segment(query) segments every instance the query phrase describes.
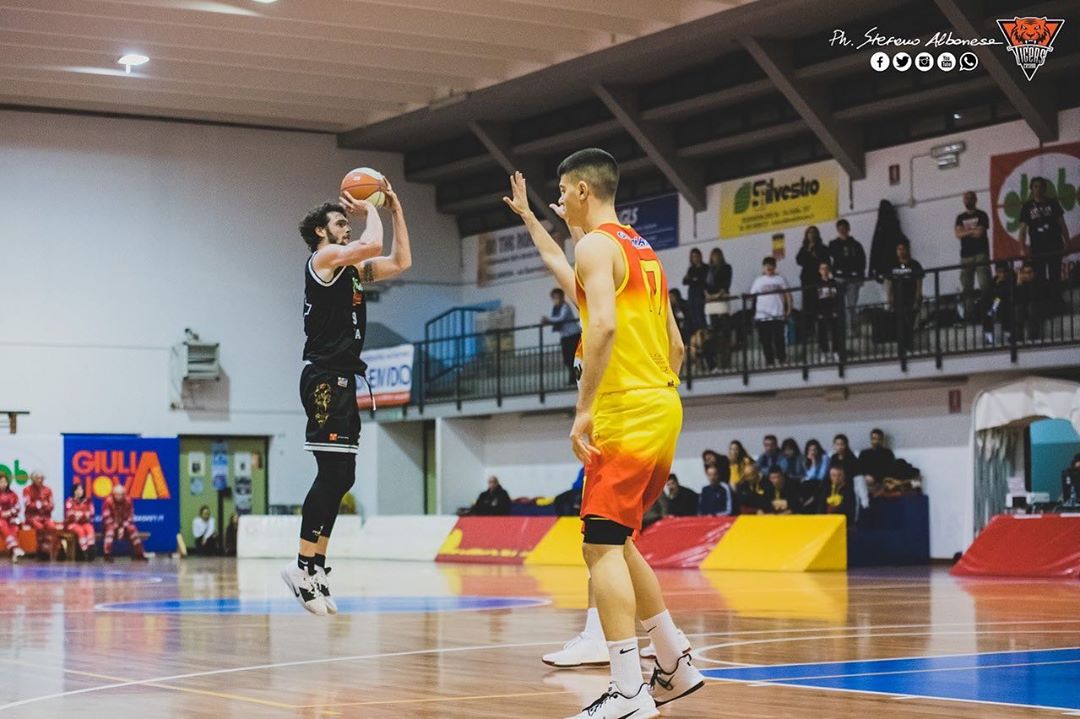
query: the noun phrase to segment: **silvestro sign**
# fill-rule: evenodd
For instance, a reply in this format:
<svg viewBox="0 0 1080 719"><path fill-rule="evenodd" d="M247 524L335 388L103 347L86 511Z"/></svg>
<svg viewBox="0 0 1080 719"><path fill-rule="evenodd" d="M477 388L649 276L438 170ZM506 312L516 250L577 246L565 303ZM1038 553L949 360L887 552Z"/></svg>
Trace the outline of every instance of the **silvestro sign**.
<svg viewBox="0 0 1080 719"><path fill-rule="evenodd" d="M723 239L831 220L837 216L838 200L837 166L832 160L810 165L773 172L750 178L721 183L720 235Z"/></svg>

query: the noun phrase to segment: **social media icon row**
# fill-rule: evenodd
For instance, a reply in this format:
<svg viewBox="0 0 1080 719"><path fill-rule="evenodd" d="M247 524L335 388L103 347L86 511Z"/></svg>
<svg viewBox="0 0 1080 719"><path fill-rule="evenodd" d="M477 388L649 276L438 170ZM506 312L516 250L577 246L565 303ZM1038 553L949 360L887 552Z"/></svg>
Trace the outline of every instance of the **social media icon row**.
<svg viewBox="0 0 1080 719"><path fill-rule="evenodd" d="M870 61L871 66L875 71L882 72L891 68L903 72L908 70L913 66L924 73L933 69L936 65L939 70L948 72L958 68L962 71L971 71L978 67L979 61L977 55L973 52L965 52L958 59L952 52L943 52L935 58L933 54L926 52L919 53L913 57L908 52L899 52L891 56L887 52L880 51L873 54Z"/></svg>

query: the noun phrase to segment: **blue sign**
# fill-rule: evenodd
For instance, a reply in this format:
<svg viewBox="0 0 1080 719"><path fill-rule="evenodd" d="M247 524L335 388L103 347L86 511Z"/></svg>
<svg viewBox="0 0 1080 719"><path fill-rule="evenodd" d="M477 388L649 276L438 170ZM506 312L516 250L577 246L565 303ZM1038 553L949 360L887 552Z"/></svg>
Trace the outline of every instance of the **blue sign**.
<svg viewBox="0 0 1080 719"><path fill-rule="evenodd" d="M92 499L96 518L100 517L102 503L116 484L122 485L133 502L135 523L138 531L150 533L144 545L148 552L173 552L176 548L176 536L179 530L179 438L159 438L119 437L115 435L70 435L64 437L64 462L65 496L70 496L73 485L81 484Z"/></svg>
<svg viewBox="0 0 1080 719"><path fill-rule="evenodd" d="M648 241L654 250L660 250L678 247L678 231L679 205L677 192L663 196L621 204L617 208L620 223L632 226L638 234Z"/></svg>

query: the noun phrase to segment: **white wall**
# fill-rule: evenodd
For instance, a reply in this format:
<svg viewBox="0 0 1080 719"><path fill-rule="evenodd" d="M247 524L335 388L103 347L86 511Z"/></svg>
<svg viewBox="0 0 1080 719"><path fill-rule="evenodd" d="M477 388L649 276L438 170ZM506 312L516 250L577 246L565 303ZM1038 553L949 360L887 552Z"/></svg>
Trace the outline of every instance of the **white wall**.
<svg viewBox="0 0 1080 719"><path fill-rule="evenodd" d="M400 156L338 150L332 136L174 123L0 111L0 275L5 298L0 313L0 404L31 411L19 428L30 433L95 432L188 433L266 435L271 437L270 503L300 503L314 474L314 463L302 450L304 419L296 394L302 344L301 279L307 251L296 230L300 217L318 202L336 197L339 178L351 167L367 164L387 172L403 200L413 237L415 265L407 279L456 282L458 242L453 219L436 214L433 188L404 183ZM199 394L196 410L170 411L169 347L182 339L185 326L220 344L226 380ZM457 303L458 287L425 288L422 294L394 287L371 310L371 320L387 323L409 338L419 337L433 307Z"/></svg>
<svg viewBox="0 0 1080 719"><path fill-rule="evenodd" d="M484 458L486 447L485 435L487 420L472 418L436 419L436 474L438 478L438 489L437 506L440 514L453 514L457 508L472 505L478 494L487 488Z"/></svg>
<svg viewBox="0 0 1080 719"><path fill-rule="evenodd" d="M924 384L917 387L862 389L853 392L847 401L827 402L819 396L781 395L774 398L706 398L686 407L684 425L673 470L695 492L705 483L700 457L705 448L725 452L730 441L738 438L756 457L764 434L795 438L802 447L809 438L818 438L830 453L833 435L847 433L856 452L867 446L870 429L881 426L893 451L921 469L930 503L932 557L949 558L966 548L971 538L970 520L972 503L971 406L977 392L1002 380L1000 375L981 375L959 383ZM553 496L568 489L579 471L566 438L572 419L567 412L538 415L503 415L481 420L439 420L443 422L470 423L468 460L440 470L440 480L455 496L471 502L488 474L496 474L512 496ZM948 414L948 390L961 390L962 414Z"/></svg>
<svg viewBox="0 0 1080 719"><path fill-rule="evenodd" d="M868 257L880 200L887 199L897 207L902 229L912 241L913 256L926 267L953 265L959 263L959 244L952 231L956 215L963 210L961 194L968 189L977 191L979 207L989 212L989 155L1035 148L1040 143L1024 122L1016 121L866 153L867 178L850 184L845 173L839 169L840 215L849 219L853 235L864 244ZM761 258L772 254L771 232L719 240L719 184L707 188L707 210L695 214L684 200L680 200L680 247L659 252L673 287L679 286L687 267L690 247L699 247L707 259L710 248L720 245L734 270L732 292L746 292L760 269ZM463 280L468 286L463 296L466 303L497 299L516 307L518 324L535 323L549 305L548 292L555 284L547 277L482 288L475 287L477 264L477 237L463 240ZM927 154L931 146L963 139L968 144L957 168L939 171L930 158L914 159L915 207L909 206L909 160L916 155ZM794 286L798 285L799 269L795 259L801 244L804 227L785 229L786 257L779 264L779 271ZM1080 107L1059 113L1060 142L1080 140ZM901 165L901 184L893 186L888 185L888 167L893 164ZM834 222L818 223L826 244L836 236ZM879 286L868 285L861 302L875 302L880 296ZM942 291L959 290L959 276L955 274L943 279Z"/></svg>

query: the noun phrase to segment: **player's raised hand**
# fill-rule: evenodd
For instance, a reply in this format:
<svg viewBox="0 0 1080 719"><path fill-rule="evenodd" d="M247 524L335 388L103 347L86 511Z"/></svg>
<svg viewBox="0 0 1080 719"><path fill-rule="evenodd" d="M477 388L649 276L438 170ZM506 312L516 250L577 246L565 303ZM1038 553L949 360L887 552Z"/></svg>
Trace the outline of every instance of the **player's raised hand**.
<svg viewBox="0 0 1080 719"><path fill-rule="evenodd" d="M386 187L384 191L384 201L383 206L392 213L396 213L401 212L402 209L400 200L393 190L389 180L386 180Z"/></svg>
<svg viewBox="0 0 1080 719"><path fill-rule="evenodd" d="M574 423L571 430L570 437L574 454L583 465L587 465L591 460L600 456L601 451L592 444L593 420L591 412L578 412L575 417Z"/></svg>
<svg viewBox="0 0 1080 719"><path fill-rule="evenodd" d="M339 199L340 204L343 206L347 214L360 217L366 217L369 212L373 212L375 209L373 204L366 200L357 200L353 198L347 193L342 193Z"/></svg>
<svg viewBox="0 0 1080 719"><path fill-rule="evenodd" d="M512 198L504 196L503 201L514 213L522 217L526 216L530 212L527 195L526 183L523 174L519 171L517 171L510 176L511 192Z"/></svg>

